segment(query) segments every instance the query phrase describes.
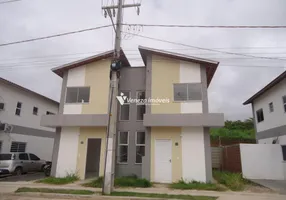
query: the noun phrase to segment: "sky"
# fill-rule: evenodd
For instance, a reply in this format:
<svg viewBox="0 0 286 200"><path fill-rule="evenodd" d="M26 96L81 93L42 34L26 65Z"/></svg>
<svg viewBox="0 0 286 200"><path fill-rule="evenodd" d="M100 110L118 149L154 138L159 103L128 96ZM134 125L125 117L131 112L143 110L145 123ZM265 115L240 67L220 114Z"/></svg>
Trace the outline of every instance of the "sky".
<svg viewBox="0 0 286 200"><path fill-rule="evenodd" d="M286 54L286 29L229 29L207 28L168 28L132 26L125 26L122 31L126 32L122 36L122 46L132 66L139 66L143 64L138 51L138 45L168 50L169 51L183 53L187 55L211 59L221 62L209 87L209 102L210 112L221 112L225 114L225 119L232 120L242 120L252 117L251 107L241 104L286 69L286 61L282 61ZM111 27L103 29L38 41L14 45L0 47L0 76L53 99L59 100L62 79L53 73L50 69L72 61L113 49L114 45L114 31ZM124 9L123 23L203 25L223 25L227 26L244 25L286 25L286 0L161 0L125 0L125 3L141 2L140 12L138 16L135 8ZM110 18L105 18L101 8L102 5L112 5L117 0L22 0L10 3L1 4L4 0L0 0L0 44L45 36L110 24ZM283 59L259 59L200 50L183 46L138 37L127 33L137 34L189 45L224 51L241 53L267 57L280 57Z"/></svg>

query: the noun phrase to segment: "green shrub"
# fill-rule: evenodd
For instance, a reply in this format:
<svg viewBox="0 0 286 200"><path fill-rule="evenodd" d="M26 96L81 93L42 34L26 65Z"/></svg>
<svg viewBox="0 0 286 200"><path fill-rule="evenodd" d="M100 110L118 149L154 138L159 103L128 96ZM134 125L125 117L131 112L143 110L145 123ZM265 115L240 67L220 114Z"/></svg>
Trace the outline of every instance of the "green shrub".
<svg viewBox="0 0 286 200"><path fill-rule="evenodd" d="M53 177L49 177L36 181L38 183L53 184L58 185L62 185L72 183L80 179L79 178L76 174L69 174L65 177L59 178Z"/></svg>
<svg viewBox="0 0 286 200"><path fill-rule="evenodd" d="M206 183L195 181L190 182L186 182L182 180L179 181L171 184L170 183L170 188L175 189L187 189L204 190L221 191L225 191L225 188L222 187L216 184L210 183Z"/></svg>
<svg viewBox="0 0 286 200"><path fill-rule="evenodd" d="M243 178L241 173L222 172L219 171L214 171L213 174L214 178L221 184L225 185L226 186L230 189L234 191L240 191L244 189L245 185L246 183L247 185L247 181L244 179Z"/></svg>
<svg viewBox="0 0 286 200"><path fill-rule="evenodd" d="M115 187L150 187L152 186L151 182L145 179L141 179L136 177L137 176L129 176L127 177L121 177L115 178L115 179L114 183ZM83 184L83 186L90 187L92 187L101 188L103 184L103 177L98 177L100 178L91 181L91 182Z"/></svg>

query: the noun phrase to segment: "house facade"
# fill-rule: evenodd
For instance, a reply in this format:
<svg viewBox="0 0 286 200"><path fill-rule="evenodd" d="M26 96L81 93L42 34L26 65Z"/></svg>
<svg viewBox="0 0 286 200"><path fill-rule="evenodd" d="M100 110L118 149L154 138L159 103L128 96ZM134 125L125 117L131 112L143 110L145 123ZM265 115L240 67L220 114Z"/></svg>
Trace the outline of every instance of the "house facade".
<svg viewBox="0 0 286 200"><path fill-rule="evenodd" d="M115 176L122 176L135 175L156 182L170 183L182 179L189 181L194 180L208 182L212 179L211 156L209 127L222 127L224 123L223 113L209 113L207 89L219 63L211 61L144 47L138 47L144 63L143 67L131 67L122 50L121 59L123 66L120 72L119 91L118 97L125 99L123 105L118 103L116 145L116 157ZM62 177L70 173L77 173L81 179L96 176L104 176L104 171L106 140L106 130L108 122L108 105L110 65L114 51L110 51L53 69L54 72L63 78L62 90L59 114L43 116L41 123L44 126L57 128L53 156L52 176ZM145 100L145 103L134 102L129 99Z"/></svg>
<svg viewBox="0 0 286 200"><path fill-rule="evenodd" d="M53 100L32 91L2 78L0 78L0 149L0 153L15 152L27 152L35 154L42 159L51 161L52 157L53 146L55 133L55 129L53 128L44 127L40 126L41 116L48 114L56 114L58 111L59 103ZM4 130L4 124L9 124L9 130Z"/></svg>
<svg viewBox="0 0 286 200"><path fill-rule="evenodd" d="M255 122L256 134L256 138L259 144L279 144L286 145L286 75L286 71L280 75L246 101L243 105L252 104L253 116ZM286 157L286 146L285 147L285 159Z"/></svg>

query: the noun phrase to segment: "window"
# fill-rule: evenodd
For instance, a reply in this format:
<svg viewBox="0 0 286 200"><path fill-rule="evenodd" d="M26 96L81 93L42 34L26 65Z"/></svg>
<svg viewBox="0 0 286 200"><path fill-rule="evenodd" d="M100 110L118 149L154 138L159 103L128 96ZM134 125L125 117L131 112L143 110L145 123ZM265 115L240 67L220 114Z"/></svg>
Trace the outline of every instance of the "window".
<svg viewBox="0 0 286 200"><path fill-rule="evenodd" d="M28 155L27 153L22 153L20 154L19 155L19 159L22 160L29 160Z"/></svg>
<svg viewBox="0 0 286 200"><path fill-rule="evenodd" d="M26 148L26 143L20 142L12 142L10 152L25 152Z"/></svg>
<svg viewBox="0 0 286 200"><path fill-rule="evenodd" d="M286 145L282 145L281 148L282 146L282 150L283 160L286 161Z"/></svg>
<svg viewBox="0 0 286 200"><path fill-rule="evenodd" d="M37 107L33 107L33 115L38 115L38 108Z"/></svg>
<svg viewBox="0 0 286 200"><path fill-rule="evenodd" d="M2 141L0 141L0 152L1 154L2 146Z"/></svg>
<svg viewBox="0 0 286 200"><path fill-rule="evenodd" d="M48 111L47 110L46 115L54 115L56 114Z"/></svg>
<svg viewBox="0 0 286 200"><path fill-rule="evenodd" d="M36 156L37 155L32 154L28 154L30 155L30 160L32 160L37 161L41 159Z"/></svg>
<svg viewBox="0 0 286 200"><path fill-rule="evenodd" d="M258 123L265 120L264 119L263 109L260 109L256 111L257 121Z"/></svg>
<svg viewBox="0 0 286 200"><path fill-rule="evenodd" d="M273 102L269 103L269 112L273 112L274 110Z"/></svg>
<svg viewBox="0 0 286 200"><path fill-rule="evenodd" d="M20 116L21 112L22 104L21 102L18 102L16 108L15 115L16 115Z"/></svg>
<svg viewBox="0 0 286 200"><path fill-rule="evenodd" d="M142 104L143 101L142 100L146 99L145 98L145 91L139 91L141 92L137 92L137 99L140 99L141 101L141 104L137 104L136 108L137 110L137 120L143 120L143 116L145 113L145 106L146 108L145 104Z"/></svg>
<svg viewBox="0 0 286 200"><path fill-rule="evenodd" d="M174 84L174 101L187 101L198 100L202 100L202 88L201 83L184 83L180 84Z"/></svg>
<svg viewBox="0 0 286 200"><path fill-rule="evenodd" d="M142 156L145 156L145 132L136 132L136 142L135 140L136 144L136 163L141 164L142 162Z"/></svg>
<svg viewBox="0 0 286 200"><path fill-rule="evenodd" d="M128 140L129 134L129 132L119 132L118 137L118 163L127 163L128 161L128 146L129 138Z"/></svg>
<svg viewBox="0 0 286 200"><path fill-rule="evenodd" d="M284 112L286 112L286 95L282 97L283 101L284 108Z"/></svg>
<svg viewBox="0 0 286 200"><path fill-rule="evenodd" d="M69 87L67 88L66 97L66 103L87 103L89 102L90 94L90 87Z"/></svg>
<svg viewBox="0 0 286 200"><path fill-rule="evenodd" d="M129 120L130 106L130 104L126 104L122 105L118 105L120 106L120 120L124 121ZM130 98L130 92L122 91L122 92L124 95L125 96L128 98Z"/></svg>

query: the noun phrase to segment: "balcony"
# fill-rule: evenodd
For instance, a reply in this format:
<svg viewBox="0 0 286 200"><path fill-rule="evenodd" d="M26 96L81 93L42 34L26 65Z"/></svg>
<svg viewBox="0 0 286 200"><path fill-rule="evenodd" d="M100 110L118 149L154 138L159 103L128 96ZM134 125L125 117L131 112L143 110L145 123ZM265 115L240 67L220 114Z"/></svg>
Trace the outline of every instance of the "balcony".
<svg viewBox="0 0 286 200"><path fill-rule="evenodd" d="M144 126L151 127L178 127L184 126L205 127L223 127L224 125L224 114L220 113L189 113L187 114L144 114L144 120L143 122Z"/></svg>
<svg viewBox="0 0 286 200"><path fill-rule="evenodd" d="M50 127L73 127L77 126L84 127L106 127L108 123L108 115L106 114L59 114L57 115L46 115L42 116L41 122L41 126Z"/></svg>

